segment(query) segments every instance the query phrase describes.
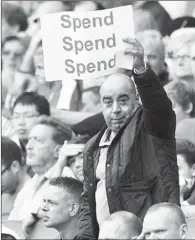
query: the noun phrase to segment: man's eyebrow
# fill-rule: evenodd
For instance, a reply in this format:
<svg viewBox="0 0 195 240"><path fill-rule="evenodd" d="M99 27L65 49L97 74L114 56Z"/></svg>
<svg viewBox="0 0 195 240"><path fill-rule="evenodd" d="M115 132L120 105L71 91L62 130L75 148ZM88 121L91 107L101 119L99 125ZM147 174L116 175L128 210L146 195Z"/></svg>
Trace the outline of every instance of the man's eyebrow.
<svg viewBox="0 0 195 240"><path fill-rule="evenodd" d="M120 95L119 94L119 98L129 98L128 94L124 93Z"/></svg>

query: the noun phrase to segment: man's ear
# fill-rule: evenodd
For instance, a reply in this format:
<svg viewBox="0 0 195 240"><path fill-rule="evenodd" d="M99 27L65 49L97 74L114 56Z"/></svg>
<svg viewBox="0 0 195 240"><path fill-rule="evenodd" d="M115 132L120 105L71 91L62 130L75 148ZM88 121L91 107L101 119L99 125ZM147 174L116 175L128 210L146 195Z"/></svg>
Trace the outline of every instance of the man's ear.
<svg viewBox="0 0 195 240"><path fill-rule="evenodd" d="M187 109L184 111L188 114L190 114L192 112L193 108L193 104L190 102L188 105Z"/></svg>
<svg viewBox="0 0 195 240"><path fill-rule="evenodd" d="M79 209L79 203L72 203L74 204L70 204L69 209L70 216L72 216L72 217L76 215L78 213Z"/></svg>
<svg viewBox="0 0 195 240"><path fill-rule="evenodd" d="M187 225L186 224L182 224L180 227L180 239L186 239L187 237L187 230L188 232Z"/></svg>
<svg viewBox="0 0 195 240"><path fill-rule="evenodd" d="M58 159L59 155L59 150L60 152L61 145L56 145L53 150L53 154L54 158Z"/></svg>
<svg viewBox="0 0 195 240"><path fill-rule="evenodd" d="M15 173L19 172L19 171L21 167L18 161L16 160L14 160L11 165L10 169L11 169L13 173Z"/></svg>
<svg viewBox="0 0 195 240"><path fill-rule="evenodd" d="M192 167L192 176L195 177L195 163Z"/></svg>

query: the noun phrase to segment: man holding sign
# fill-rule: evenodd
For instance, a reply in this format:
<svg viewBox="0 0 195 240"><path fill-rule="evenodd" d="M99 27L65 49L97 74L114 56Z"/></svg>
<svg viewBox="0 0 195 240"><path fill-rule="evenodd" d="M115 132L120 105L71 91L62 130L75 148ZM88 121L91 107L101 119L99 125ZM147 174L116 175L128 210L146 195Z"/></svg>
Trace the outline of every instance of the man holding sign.
<svg viewBox="0 0 195 240"><path fill-rule="evenodd" d="M84 152L84 190L81 201L80 226L79 239L98 239L99 227L108 216L114 212L123 210L131 212L142 218L145 216L146 212L151 205L161 202L169 202L179 204L179 195L178 172L175 147L175 115L172 109L171 103L155 74L148 65L144 63L144 49L136 39L123 39L128 45L125 54L131 58L133 55L133 75L142 103L141 107L137 98L135 86L130 78L124 74L116 73L109 75L102 85L100 90L102 110L106 122L106 126L86 144Z"/></svg>

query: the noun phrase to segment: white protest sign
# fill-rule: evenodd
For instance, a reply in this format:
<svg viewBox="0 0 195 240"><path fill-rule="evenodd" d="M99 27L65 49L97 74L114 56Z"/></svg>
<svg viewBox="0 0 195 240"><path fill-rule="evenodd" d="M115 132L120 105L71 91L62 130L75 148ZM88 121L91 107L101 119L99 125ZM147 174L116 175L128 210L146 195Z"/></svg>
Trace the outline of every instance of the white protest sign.
<svg viewBox="0 0 195 240"><path fill-rule="evenodd" d="M124 54L126 44L123 42L123 38L130 37L134 37L133 14L132 6L126 6L98 11L82 12L64 12L47 14L41 17L41 26L43 46L45 71L45 76L47 81L74 79L90 79L100 77L114 72L119 67L132 69L132 57L126 56Z"/></svg>

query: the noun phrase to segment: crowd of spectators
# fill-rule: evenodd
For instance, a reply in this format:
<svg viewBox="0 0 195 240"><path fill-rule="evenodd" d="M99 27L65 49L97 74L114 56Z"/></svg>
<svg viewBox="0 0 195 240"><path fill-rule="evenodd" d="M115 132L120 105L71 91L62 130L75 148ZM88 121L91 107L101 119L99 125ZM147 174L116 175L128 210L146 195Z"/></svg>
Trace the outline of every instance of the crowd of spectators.
<svg viewBox="0 0 195 240"><path fill-rule="evenodd" d="M58 234L57 239L76 239L79 231L79 215L81 208L80 198L84 189L86 191L85 177L83 170L85 144L101 130L107 124L105 115L102 114L101 90L104 82L109 81L109 76L90 80L67 80L47 82L45 78L42 43L40 27L40 17L45 14L66 11L93 11L131 4L133 4L135 33L136 38L144 48L144 60L156 74L162 88L172 104L172 109L176 115L175 140L175 155L177 159L180 193L180 206L170 202L158 203L148 207L147 211L141 218L135 214L121 209L109 215L99 227L99 239L186 239L188 235L187 219L195 219L195 16L187 14L174 19L169 14L167 10L157 1L119 1L2 1L2 8L2 99L2 108L1 175L2 221L18 221L22 222L23 235L28 239L32 234L34 227L39 221L43 221L45 227L57 229ZM2 239L19 239L18 234L13 232L4 226L2 230ZM125 71L121 76L125 74L133 79L133 72ZM102 175L102 166L98 166L99 175ZM64 107L60 100L64 95ZM142 106L142 99L140 95L139 101Z"/></svg>

